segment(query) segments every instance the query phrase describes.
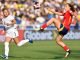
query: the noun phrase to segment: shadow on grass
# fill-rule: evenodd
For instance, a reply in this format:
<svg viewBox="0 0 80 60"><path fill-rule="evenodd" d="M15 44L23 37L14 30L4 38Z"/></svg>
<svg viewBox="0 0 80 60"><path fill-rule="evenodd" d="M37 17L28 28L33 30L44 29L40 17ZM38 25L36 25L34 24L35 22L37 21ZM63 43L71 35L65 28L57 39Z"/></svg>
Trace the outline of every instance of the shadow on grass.
<svg viewBox="0 0 80 60"><path fill-rule="evenodd" d="M53 58L50 59L66 59L64 58L65 52L63 51L57 51L59 52L55 51L49 51L39 50L35 50L35 52L46 53L44 54L49 54L53 55ZM79 54L80 51L78 50L72 50L70 56L67 58L79 59L80 59L80 52ZM46 58L47 58L47 57L46 56Z"/></svg>
<svg viewBox="0 0 80 60"><path fill-rule="evenodd" d="M72 50L72 51L71 55L67 58L64 58L64 55L66 55L62 52L50 51L39 50L35 50L35 52L39 53L37 52L48 54L54 55L50 57L45 57L47 56L43 57L39 57L27 56L9 56L9 58L18 59L24 59L22 58L27 59L34 59L35 60L42 59L40 60L45 59L45 60L48 59L53 59L58 60L56 59L60 60L64 60L68 59L66 60L71 59L78 59L76 60L80 59L80 52L79 54L80 51L76 50ZM34 53L34 55L35 55L35 54ZM0 57L0 59L1 59L1 58Z"/></svg>
<svg viewBox="0 0 80 60"><path fill-rule="evenodd" d="M51 58L44 57L44 58L37 57L33 57L25 56L19 57L21 56L9 56L9 58L13 58L16 59L14 58L19 59L23 59L21 58L28 59L62 59L64 57L59 56L58 58L58 56Z"/></svg>
<svg viewBox="0 0 80 60"><path fill-rule="evenodd" d="M56 56L54 55L58 56L56 55L63 56L64 56L64 53L66 52L62 51L64 52L60 51L56 52L58 51L54 51L50 50L52 51L44 50L35 50L34 52L40 53L44 54L42 53L46 54L50 54Z"/></svg>

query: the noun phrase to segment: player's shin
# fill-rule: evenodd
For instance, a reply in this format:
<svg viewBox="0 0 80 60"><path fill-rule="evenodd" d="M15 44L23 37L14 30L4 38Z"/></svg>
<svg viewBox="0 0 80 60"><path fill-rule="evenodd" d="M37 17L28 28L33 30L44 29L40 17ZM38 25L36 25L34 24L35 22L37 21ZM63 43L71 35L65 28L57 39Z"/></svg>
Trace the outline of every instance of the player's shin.
<svg viewBox="0 0 80 60"><path fill-rule="evenodd" d="M59 37L58 35L56 41L58 44L59 45L62 47L63 47L63 48L66 52L65 57L68 57L69 56L71 52L67 45L64 44L62 40L63 36L59 35Z"/></svg>
<svg viewBox="0 0 80 60"><path fill-rule="evenodd" d="M9 53L9 42L5 42L4 44L5 48L5 56L8 57Z"/></svg>
<svg viewBox="0 0 80 60"><path fill-rule="evenodd" d="M41 29L45 29L47 26L46 22L45 25L44 23L41 27Z"/></svg>
<svg viewBox="0 0 80 60"><path fill-rule="evenodd" d="M30 41L29 40L29 39L25 40L21 40L17 45L17 46L21 46Z"/></svg>
<svg viewBox="0 0 80 60"><path fill-rule="evenodd" d="M21 46L28 42L33 43L33 40L27 39L23 40L21 40L17 45L17 46Z"/></svg>
<svg viewBox="0 0 80 60"><path fill-rule="evenodd" d="M70 54L71 52L69 48L67 47L69 46L65 46L63 47L66 52L65 56L63 57L67 58Z"/></svg>
<svg viewBox="0 0 80 60"><path fill-rule="evenodd" d="M54 18L51 18L49 21L41 26L41 29L44 29L48 26L54 22Z"/></svg>
<svg viewBox="0 0 80 60"><path fill-rule="evenodd" d="M71 49L67 48L69 47L65 45L63 48L65 51L69 51Z"/></svg>

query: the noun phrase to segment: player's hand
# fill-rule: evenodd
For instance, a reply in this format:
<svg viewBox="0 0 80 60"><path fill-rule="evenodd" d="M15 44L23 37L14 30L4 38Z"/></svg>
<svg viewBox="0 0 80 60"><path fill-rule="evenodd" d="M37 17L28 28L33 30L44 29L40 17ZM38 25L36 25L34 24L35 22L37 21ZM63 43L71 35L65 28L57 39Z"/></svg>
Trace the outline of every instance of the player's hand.
<svg viewBox="0 0 80 60"><path fill-rule="evenodd" d="M55 13L55 9L53 8L48 8L48 12L49 11L53 13Z"/></svg>

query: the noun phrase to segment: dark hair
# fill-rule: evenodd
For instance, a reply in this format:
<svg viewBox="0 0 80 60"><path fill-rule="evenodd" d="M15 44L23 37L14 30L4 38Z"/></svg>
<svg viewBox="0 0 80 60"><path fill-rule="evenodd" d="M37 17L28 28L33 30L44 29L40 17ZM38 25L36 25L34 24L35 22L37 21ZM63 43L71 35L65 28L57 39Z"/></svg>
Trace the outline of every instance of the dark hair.
<svg viewBox="0 0 80 60"><path fill-rule="evenodd" d="M75 10L74 6L68 3L67 3L69 6L71 11L74 12L75 12Z"/></svg>

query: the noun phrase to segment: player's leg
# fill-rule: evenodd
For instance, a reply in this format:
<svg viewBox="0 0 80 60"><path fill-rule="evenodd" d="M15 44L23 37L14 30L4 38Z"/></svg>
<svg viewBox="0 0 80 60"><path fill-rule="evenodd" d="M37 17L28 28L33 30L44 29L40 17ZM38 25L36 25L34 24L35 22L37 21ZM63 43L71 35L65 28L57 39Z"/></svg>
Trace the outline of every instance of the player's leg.
<svg viewBox="0 0 80 60"><path fill-rule="evenodd" d="M4 43L4 55L0 56L3 57L1 58L8 59L9 53L9 43L11 40L11 38L9 37L4 38L6 39Z"/></svg>
<svg viewBox="0 0 80 60"><path fill-rule="evenodd" d="M66 44L62 41L63 35L58 35L56 39L57 44L61 46L66 52L65 58L66 57L68 57L70 53L70 50Z"/></svg>
<svg viewBox="0 0 80 60"><path fill-rule="evenodd" d="M21 46L28 42L33 43L33 41L28 39L23 40L19 41L18 37L19 35L17 30L15 29L14 28L14 32L13 36L14 34L13 38L15 42L17 45L17 46Z"/></svg>
<svg viewBox="0 0 80 60"><path fill-rule="evenodd" d="M58 32L61 28L61 24L62 25L60 21L61 20L59 20L55 18L51 18L49 21L41 26L41 30L42 30L51 24L54 23L54 24L58 30ZM70 51L71 50L67 47L68 46L64 44L62 40L63 36L62 35L58 35L56 39L57 43L62 47L63 47L66 52ZM64 57L66 57L70 54L68 54Z"/></svg>
<svg viewBox="0 0 80 60"><path fill-rule="evenodd" d="M70 49L64 44L62 40L63 36L62 35L58 35L56 39L57 44L64 48L65 51L69 51Z"/></svg>
<svg viewBox="0 0 80 60"><path fill-rule="evenodd" d="M19 41L18 37L14 38L14 40L17 45L17 46L21 46L28 42L33 43L33 41L28 39Z"/></svg>
<svg viewBox="0 0 80 60"><path fill-rule="evenodd" d="M51 18L49 21L41 26L41 29L45 29L45 28L53 23L54 23L57 29L59 30L60 28L61 23L60 20L59 20L55 18Z"/></svg>

